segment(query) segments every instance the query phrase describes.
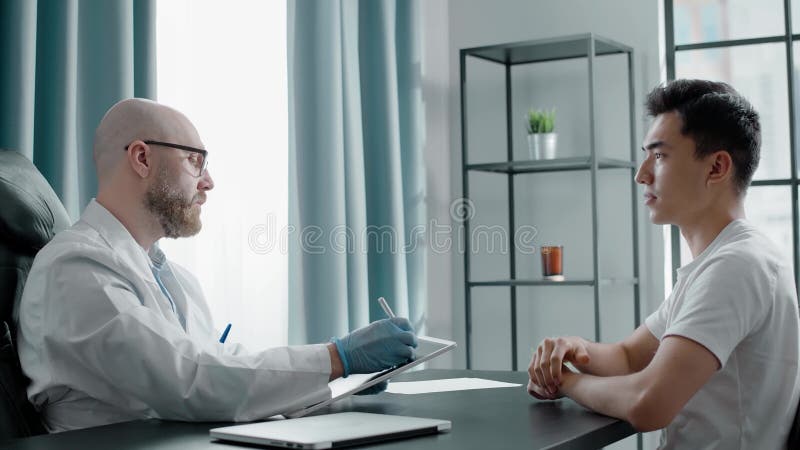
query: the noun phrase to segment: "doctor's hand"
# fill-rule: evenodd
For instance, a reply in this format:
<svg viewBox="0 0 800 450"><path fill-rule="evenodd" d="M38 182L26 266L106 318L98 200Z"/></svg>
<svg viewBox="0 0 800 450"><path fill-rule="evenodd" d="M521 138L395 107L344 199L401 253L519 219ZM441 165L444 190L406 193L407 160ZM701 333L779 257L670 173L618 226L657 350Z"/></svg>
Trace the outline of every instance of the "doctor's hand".
<svg viewBox="0 0 800 450"><path fill-rule="evenodd" d="M562 364L569 362L577 366L588 364L591 360L584 340L579 337L560 337L558 338L547 338L542 341L534 353L528 370L530 378L532 384L541 388L541 392L547 393L550 399L556 395L563 380L563 371L568 369ZM535 396L533 391L529 389L530 393Z"/></svg>
<svg viewBox="0 0 800 450"><path fill-rule="evenodd" d="M417 346L417 339L413 328L406 318L395 318L379 320L354 331L340 339L333 339L342 362L345 377L352 373L369 373L376 372L399 365L414 359L414 350Z"/></svg>

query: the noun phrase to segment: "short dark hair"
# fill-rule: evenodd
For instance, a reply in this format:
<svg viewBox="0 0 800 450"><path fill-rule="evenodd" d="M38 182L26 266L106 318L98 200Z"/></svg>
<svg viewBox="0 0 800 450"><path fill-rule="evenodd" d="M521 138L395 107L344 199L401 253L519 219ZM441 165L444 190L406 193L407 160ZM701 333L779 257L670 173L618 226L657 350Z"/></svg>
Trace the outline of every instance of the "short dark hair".
<svg viewBox="0 0 800 450"><path fill-rule="evenodd" d="M696 144L695 157L699 159L719 150L726 150L731 156L734 168L734 180L738 193L745 192L751 181L760 159L761 134L758 114L749 102L727 83L692 79L678 79L658 86L647 95L646 106L648 114L654 117L664 113L677 112L683 121L681 133L692 138Z"/></svg>

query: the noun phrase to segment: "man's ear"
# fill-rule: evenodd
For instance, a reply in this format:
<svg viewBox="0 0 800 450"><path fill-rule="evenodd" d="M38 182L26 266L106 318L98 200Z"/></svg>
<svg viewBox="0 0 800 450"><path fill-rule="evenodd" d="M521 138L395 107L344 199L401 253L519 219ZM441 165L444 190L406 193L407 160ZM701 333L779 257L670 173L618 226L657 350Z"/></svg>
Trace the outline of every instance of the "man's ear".
<svg viewBox="0 0 800 450"><path fill-rule="evenodd" d="M710 163L707 178L707 184L718 184L730 179L734 176L734 168L731 156L726 150L720 150L708 156L707 159Z"/></svg>
<svg viewBox="0 0 800 450"><path fill-rule="evenodd" d="M140 140L134 140L127 146L127 161L134 171L136 173L143 178L147 178L152 170L152 165L151 154L149 146Z"/></svg>

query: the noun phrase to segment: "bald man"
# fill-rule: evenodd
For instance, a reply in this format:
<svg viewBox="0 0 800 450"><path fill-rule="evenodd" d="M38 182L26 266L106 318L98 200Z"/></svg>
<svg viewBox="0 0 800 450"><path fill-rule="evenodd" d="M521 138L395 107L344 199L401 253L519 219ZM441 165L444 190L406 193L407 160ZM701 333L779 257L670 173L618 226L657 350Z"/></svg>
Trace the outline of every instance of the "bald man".
<svg viewBox="0 0 800 450"><path fill-rule="evenodd" d="M240 345L220 343L199 283L188 271L168 261L156 242L163 237L178 238L199 233L201 208L214 184L206 165L208 155L194 125L180 112L148 100L128 99L115 104L106 114L96 130L94 149L99 191L75 225L59 234L36 256L19 307L19 356L24 371L31 381L27 396L41 413L48 431L54 432L144 418L157 418L192 421L250 421L293 411L330 398L329 381L353 373L371 373L412 360L417 339L406 318L377 321L328 344L285 347L250 353Z"/></svg>

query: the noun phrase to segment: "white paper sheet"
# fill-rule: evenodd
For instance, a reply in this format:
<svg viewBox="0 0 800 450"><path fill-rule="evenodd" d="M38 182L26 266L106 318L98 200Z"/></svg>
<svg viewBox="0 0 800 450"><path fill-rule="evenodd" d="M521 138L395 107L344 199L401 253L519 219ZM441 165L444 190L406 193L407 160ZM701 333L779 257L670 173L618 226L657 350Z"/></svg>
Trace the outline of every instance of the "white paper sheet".
<svg viewBox="0 0 800 450"><path fill-rule="evenodd" d="M339 378L328 383L331 390L333 398L337 397L352 389L364 384L378 373L370 373L368 374L353 374L346 378Z"/></svg>
<svg viewBox="0 0 800 450"><path fill-rule="evenodd" d="M453 378L449 379L444 379L404 382L390 382L386 392L398 394L416 394L453 391L496 388L515 387L523 386L521 384L517 384L477 378Z"/></svg>

